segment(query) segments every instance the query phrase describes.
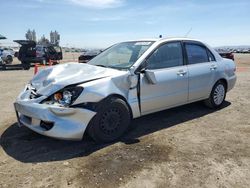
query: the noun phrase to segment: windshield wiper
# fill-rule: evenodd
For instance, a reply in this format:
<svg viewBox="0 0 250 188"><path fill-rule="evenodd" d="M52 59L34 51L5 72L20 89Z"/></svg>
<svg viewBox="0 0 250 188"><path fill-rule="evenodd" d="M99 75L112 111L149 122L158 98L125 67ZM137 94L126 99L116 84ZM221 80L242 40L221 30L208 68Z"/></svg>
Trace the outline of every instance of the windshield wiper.
<svg viewBox="0 0 250 188"><path fill-rule="evenodd" d="M122 67L112 66L98 65L94 65L97 66L107 68L115 69L120 70L124 70L125 68L125 70L129 68Z"/></svg>
<svg viewBox="0 0 250 188"><path fill-rule="evenodd" d="M101 65L94 65L96 66L103 67L107 68L109 66Z"/></svg>
<svg viewBox="0 0 250 188"><path fill-rule="evenodd" d="M108 66L108 68L116 69L121 70L125 70L129 68L125 67L122 67L112 66Z"/></svg>

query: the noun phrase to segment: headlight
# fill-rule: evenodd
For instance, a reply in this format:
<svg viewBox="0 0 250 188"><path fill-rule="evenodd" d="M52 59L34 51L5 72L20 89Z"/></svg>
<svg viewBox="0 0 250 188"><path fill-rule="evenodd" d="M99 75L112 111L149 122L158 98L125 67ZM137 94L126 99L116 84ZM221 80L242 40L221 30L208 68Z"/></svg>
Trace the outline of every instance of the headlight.
<svg viewBox="0 0 250 188"><path fill-rule="evenodd" d="M82 87L70 87L66 88L62 89L64 90L59 91L53 95L53 99L52 100L59 103L60 104L64 106L68 106L72 104L79 96L81 93L83 89Z"/></svg>

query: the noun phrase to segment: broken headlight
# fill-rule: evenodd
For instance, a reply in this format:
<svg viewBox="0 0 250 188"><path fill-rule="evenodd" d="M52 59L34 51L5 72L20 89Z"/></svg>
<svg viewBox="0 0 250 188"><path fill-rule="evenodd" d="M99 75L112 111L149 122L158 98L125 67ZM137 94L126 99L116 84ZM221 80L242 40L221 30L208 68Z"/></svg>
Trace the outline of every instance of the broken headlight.
<svg viewBox="0 0 250 188"><path fill-rule="evenodd" d="M51 97L52 99L52 101L59 103L61 105L66 106L70 106L78 97L81 93L82 93L83 89L82 87L67 87L69 88L64 88L64 89L57 92Z"/></svg>

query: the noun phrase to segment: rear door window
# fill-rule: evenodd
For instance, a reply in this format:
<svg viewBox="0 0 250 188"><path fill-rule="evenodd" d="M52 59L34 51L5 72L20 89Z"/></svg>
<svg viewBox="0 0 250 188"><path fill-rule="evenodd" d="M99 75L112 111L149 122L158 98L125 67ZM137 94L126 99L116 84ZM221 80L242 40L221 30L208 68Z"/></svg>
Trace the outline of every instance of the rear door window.
<svg viewBox="0 0 250 188"><path fill-rule="evenodd" d="M207 53L207 49L203 46L196 44L192 44L186 43L185 46L187 54L188 63L191 64L195 64L209 62L208 54Z"/></svg>

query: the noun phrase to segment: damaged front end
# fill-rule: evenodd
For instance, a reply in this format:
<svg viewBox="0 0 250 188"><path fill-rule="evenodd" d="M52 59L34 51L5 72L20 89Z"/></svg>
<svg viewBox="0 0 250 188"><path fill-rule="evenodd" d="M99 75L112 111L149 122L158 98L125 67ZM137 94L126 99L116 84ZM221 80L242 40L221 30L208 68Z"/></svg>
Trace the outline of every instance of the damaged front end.
<svg viewBox="0 0 250 188"><path fill-rule="evenodd" d="M23 125L36 132L43 135L59 139L70 140L81 140L89 123L96 113L91 104L96 104L112 94L118 94L126 99L131 104L133 115L135 111L138 114L136 95L135 89L129 89L131 85L128 81L128 77L129 73L126 71L121 71L85 64L78 64L73 63L69 64L58 65L41 71L34 77L21 93L14 104L19 124ZM136 110L132 107L136 106Z"/></svg>
<svg viewBox="0 0 250 188"><path fill-rule="evenodd" d="M85 130L89 122L96 113L90 110L79 108L72 108L68 106L69 98L61 99L57 102L55 99L51 100L51 97L42 96L36 93L35 89L28 85L26 88L18 98L14 104L16 112L19 125L23 125L40 134L51 137L60 139L69 140L81 140Z"/></svg>

